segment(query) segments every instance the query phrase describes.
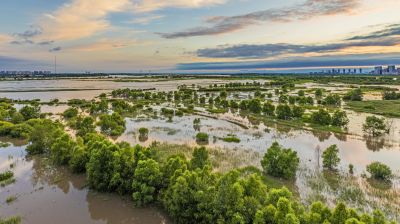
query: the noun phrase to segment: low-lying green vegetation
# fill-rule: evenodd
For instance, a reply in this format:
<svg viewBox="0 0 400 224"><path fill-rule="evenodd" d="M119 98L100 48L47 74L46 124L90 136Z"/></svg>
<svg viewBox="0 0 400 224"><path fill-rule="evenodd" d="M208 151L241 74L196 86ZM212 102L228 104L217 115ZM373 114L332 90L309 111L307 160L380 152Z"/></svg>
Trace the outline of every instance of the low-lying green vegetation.
<svg viewBox="0 0 400 224"><path fill-rule="evenodd" d="M346 106L350 109L355 111L358 112L362 112L369 113L386 116L391 117L400 117L400 100L370 100L368 101L353 101L347 102Z"/></svg>

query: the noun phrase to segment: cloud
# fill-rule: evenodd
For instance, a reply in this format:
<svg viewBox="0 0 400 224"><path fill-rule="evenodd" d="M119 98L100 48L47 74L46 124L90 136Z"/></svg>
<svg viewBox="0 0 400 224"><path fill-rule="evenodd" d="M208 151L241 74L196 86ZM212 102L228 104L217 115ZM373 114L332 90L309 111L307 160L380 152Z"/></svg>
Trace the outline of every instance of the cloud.
<svg viewBox="0 0 400 224"><path fill-rule="evenodd" d="M147 12L159 10L163 8L173 7L174 8L198 8L202 7L215 5L220 4L222 4L226 2L226 0L133 0L133 3L135 11L142 12Z"/></svg>
<svg viewBox="0 0 400 224"><path fill-rule="evenodd" d="M54 43L54 41L42 41L36 44L40 45L50 45Z"/></svg>
<svg viewBox="0 0 400 224"><path fill-rule="evenodd" d="M366 35L361 35L352 37L347 40L362 40L379 38L391 36L396 36L400 35L400 24L392 24L387 26L383 29L370 33Z"/></svg>
<svg viewBox="0 0 400 224"><path fill-rule="evenodd" d="M164 17L165 16L161 15L149 14L151 15L146 15L138 18L132 19L134 20L127 22L130 23L138 24L142 25L146 25L155 20L158 20Z"/></svg>
<svg viewBox="0 0 400 224"><path fill-rule="evenodd" d="M252 25L262 22L288 22L301 20L305 20L320 16L350 13L359 5L361 0L308 0L305 2L294 6L277 9L269 9L236 16L232 16L228 17L224 16L213 17L207 20L210 26L193 28L184 31L169 33L157 33L164 38L171 39L175 38L199 36L214 35L226 33L239 30Z"/></svg>
<svg viewBox="0 0 400 224"><path fill-rule="evenodd" d="M96 42L88 44L82 44L75 46L69 48L68 50L77 51L106 51L121 48L128 47L133 45L137 43L137 41L135 40L117 40L103 39Z"/></svg>
<svg viewBox="0 0 400 224"><path fill-rule="evenodd" d="M377 40L355 41L347 41L343 42L326 44L318 45L298 45L282 43L274 44L249 45L245 44L244 45L224 46L215 48L211 48L199 49L196 53L198 57L215 58L239 58L243 59L260 58L266 58L290 54L319 53L326 53L335 52L346 49L356 47L384 47L400 45L400 38L384 38Z"/></svg>
<svg viewBox="0 0 400 224"><path fill-rule="evenodd" d="M103 31L111 26L109 21L105 18L111 13L124 11L131 7L131 3L130 0L72 0L72 2L65 4L54 12L55 13L48 14L40 20L39 24L43 29L43 35L48 39L57 41L72 40L88 37L98 32Z"/></svg>
<svg viewBox="0 0 400 224"><path fill-rule="evenodd" d="M39 35L43 32L41 27L35 26L31 26L30 29L25 31L25 32L20 33L16 33L13 35L19 38L27 40L27 39L31 39Z"/></svg>
<svg viewBox="0 0 400 224"><path fill-rule="evenodd" d="M63 49L60 47L56 47L52 48L48 51L51 52L55 52L60 51Z"/></svg>
<svg viewBox="0 0 400 224"><path fill-rule="evenodd" d="M361 66L372 66L382 64L400 64L400 55L396 54L368 54L360 55L333 56L326 56L302 58L295 57L284 60L257 61L237 62L212 62L188 63L178 64L176 67L177 70L240 70L263 69L277 69L300 68L323 67L352 66L356 67Z"/></svg>

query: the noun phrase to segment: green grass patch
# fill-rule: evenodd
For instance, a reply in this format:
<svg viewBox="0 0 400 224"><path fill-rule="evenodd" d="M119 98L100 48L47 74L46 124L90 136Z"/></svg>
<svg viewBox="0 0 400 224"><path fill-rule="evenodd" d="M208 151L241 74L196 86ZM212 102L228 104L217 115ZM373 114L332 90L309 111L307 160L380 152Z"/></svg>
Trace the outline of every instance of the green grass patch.
<svg viewBox="0 0 400 224"><path fill-rule="evenodd" d="M240 143L240 140L237 136L233 135L229 135L220 139L224 140L223 141L231 143Z"/></svg>
<svg viewBox="0 0 400 224"><path fill-rule="evenodd" d="M373 100L369 101L351 101L347 103L347 108L353 110L357 112L362 112L376 114L385 116L390 117L400 117L400 100Z"/></svg>

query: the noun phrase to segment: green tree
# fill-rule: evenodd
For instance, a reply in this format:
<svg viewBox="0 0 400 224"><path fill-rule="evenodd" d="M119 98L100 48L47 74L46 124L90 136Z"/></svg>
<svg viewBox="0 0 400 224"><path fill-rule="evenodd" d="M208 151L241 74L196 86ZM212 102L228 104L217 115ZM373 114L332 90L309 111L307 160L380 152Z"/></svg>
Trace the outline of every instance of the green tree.
<svg viewBox="0 0 400 224"><path fill-rule="evenodd" d="M263 106L263 112L266 114L264 115L273 116L275 115L275 106L270 102L265 102Z"/></svg>
<svg viewBox="0 0 400 224"><path fill-rule="evenodd" d="M381 118L374 116L369 116L365 118L367 119L363 125L363 130L364 132L373 136L379 136L384 134L385 133L389 132L389 130L387 126L385 118Z"/></svg>
<svg viewBox="0 0 400 224"><path fill-rule="evenodd" d="M77 119L76 127L77 131L77 135L80 136L84 136L87 134L91 133L95 133L95 127L94 123L95 121L91 116L87 116L83 118L79 116Z"/></svg>
<svg viewBox="0 0 400 224"><path fill-rule="evenodd" d="M55 140L50 149L51 151L51 157L53 161L57 164L61 165L65 165L68 164L74 149L77 145L69 135L69 134L65 133L64 134Z"/></svg>
<svg viewBox="0 0 400 224"><path fill-rule="evenodd" d="M40 107L38 106L31 106L27 105L27 106L22 107L19 112L23 116L25 120L27 120L35 118L39 118L40 116Z"/></svg>
<svg viewBox="0 0 400 224"><path fill-rule="evenodd" d="M286 149L282 147L275 141L270 148L266 152L261 162L264 172L270 175L287 179L293 178L295 175L299 165L300 160L299 159L296 152L291 149L290 148Z"/></svg>
<svg viewBox="0 0 400 224"><path fill-rule="evenodd" d="M209 157L207 149L204 147L197 147L199 148L195 148L192 155L192 159L190 161L190 168L193 170L199 168L199 169L203 169L206 165L210 165Z"/></svg>
<svg viewBox="0 0 400 224"><path fill-rule="evenodd" d="M357 101L362 101L363 99L363 93L361 89L362 88L356 88L358 89L351 90L347 92L343 98L344 100Z"/></svg>
<svg viewBox="0 0 400 224"><path fill-rule="evenodd" d="M338 156L339 150L337 146L338 145L331 145L324 151L322 156L323 160L323 167L327 169L332 170L336 169L340 161L339 154Z"/></svg>
<svg viewBox="0 0 400 224"><path fill-rule="evenodd" d="M349 124L349 118L348 120L347 113L345 111L337 110L333 114L331 123L333 126L342 127L347 126L348 122Z"/></svg>
<svg viewBox="0 0 400 224"><path fill-rule="evenodd" d="M87 179L90 186L94 189L101 191L110 191L111 187L110 183L113 175L114 168L113 164L114 156L114 152L119 150L118 146L113 144L107 140L102 141L94 142L91 146L89 161L88 161L86 169L87 169Z"/></svg>
<svg viewBox="0 0 400 224"><path fill-rule="evenodd" d="M51 147L58 137L64 134L63 127L58 123L54 123L50 120L46 119L37 119L35 120L30 120L29 124L32 126L32 131L30 134L29 141L32 143L25 149L31 154L37 154L46 153L50 152Z"/></svg>
<svg viewBox="0 0 400 224"><path fill-rule="evenodd" d="M278 119L286 120L290 120L292 117L292 112L290 106L285 104L282 104L278 105L275 112L276 112L276 115Z"/></svg>
<svg viewBox="0 0 400 224"><path fill-rule="evenodd" d="M371 177L377 179L386 181L391 179L392 175L392 172L390 168L386 165L382 163L378 162L373 162L367 166L367 170L371 175Z"/></svg>
<svg viewBox="0 0 400 224"><path fill-rule="evenodd" d="M256 113L256 114L260 113L262 109L260 100L258 99L253 99L248 102L248 111L249 109L252 113Z"/></svg>
<svg viewBox="0 0 400 224"><path fill-rule="evenodd" d="M311 121L316 124L323 125L330 125L331 123L331 119L332 119L330 114L329 113L329 112L322 108L320 108L317 112L313 112L311 115Z"/></svg>
<svg viewBox="0 0 400 224"><path fill-rule="evenodd" d="M139 161L135 170L132 185L132 197L136 204L136 205L141 206L149 204L155 201L156 199L160 184L161 184L161 179L162 175L158 163L152 159L148 159L144 160Z"/></svg>
<svg viewBox="0 0 400 224"><path fill-rule="evenodd" d="M118 136L122 134L125 130L125 121L121 115L117 113L113 113L112 115L104 114L100 116L100 119L99 124L102 132L108 135L113 136Z"/></svg>

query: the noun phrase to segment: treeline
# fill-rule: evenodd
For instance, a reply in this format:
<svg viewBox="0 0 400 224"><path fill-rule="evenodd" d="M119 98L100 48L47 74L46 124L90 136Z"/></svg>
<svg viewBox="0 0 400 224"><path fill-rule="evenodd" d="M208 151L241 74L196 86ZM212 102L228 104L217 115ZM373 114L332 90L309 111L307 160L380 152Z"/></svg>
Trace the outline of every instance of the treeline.
<svg viewBox="0 0 400 224"><path fill-rule="evenodd" d="M26 150L31 154L47 154L57 165L67 165L75 172L82 172L86 173L89 186L93 189L105 192L117 192L124 195L130 195L137 206L156 204L163 206L176 223L305 223L321 223L344 224L354 223L381 224L389 223L381 211L376 211L371 214L362 214L340 202L333 210L321 202L315 202L309 207L304 206L294 198L291 192L287 188L276 189L270 188L265 184L263 172L253 167L236 169L224 174L213 172L207 149L203 147L195 149L190 160L180 154L165 158L160 157L156 143L147 148L137 145L133 147L126 143L113 143L103 136L95 133L90 133L75 140L63 131L62 125L48 120L39 119L35 124L30 139L31 143ZM295 152L288 149L283 149L275 142L261 162L265 172L275 176L281 176L287 178L293 177L299 161Z"/></svg>

